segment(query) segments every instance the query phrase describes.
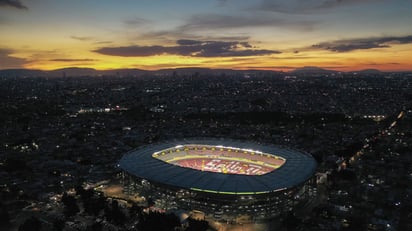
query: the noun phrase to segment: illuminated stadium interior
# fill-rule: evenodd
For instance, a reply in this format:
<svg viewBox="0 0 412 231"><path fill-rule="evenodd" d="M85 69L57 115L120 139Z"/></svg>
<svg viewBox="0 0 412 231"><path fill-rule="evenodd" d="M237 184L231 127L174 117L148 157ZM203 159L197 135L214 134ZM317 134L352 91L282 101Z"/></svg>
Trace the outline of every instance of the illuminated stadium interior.
<svg viewBox="0 0 412 231"><path fill-rule="evenodd" d="M248 175L263 175L274 171L282 166L286 161L286 159L282 157L254 150L229 147L218 145L212 145L187 144L183 145L178 145L174 147L161 150L152 154L152 157L170 164L185 168L189 168L202 171L227 174Z"/></svg>
<svg viewBox="0 0 412 231"><path fill-rule="evenodd" d="M289 213L294 207L316 195L316 179L314 175L317 165L316 161L310 154L292 149L273 145L264 145L246 141L206 138L192 138L186 139L165 141L140 147L125 154L119 162L119 167L123 170L121 174L121 180L126 190L132 194L136 193L145 198L149 198L155 203L155 207L166 211L180 209L191 211L200 211L209 219L234 223L245 223L240 219L246 216L251 217L251 222L262 220Z"/></svg>

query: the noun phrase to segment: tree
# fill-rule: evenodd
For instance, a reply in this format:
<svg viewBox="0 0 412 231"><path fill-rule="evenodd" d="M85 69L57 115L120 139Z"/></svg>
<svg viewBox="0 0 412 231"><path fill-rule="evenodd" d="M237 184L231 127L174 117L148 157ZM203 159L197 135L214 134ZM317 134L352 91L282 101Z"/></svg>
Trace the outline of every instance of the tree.
<svg viewBox="0 0 412 231"><path fill-rule="evenodd" d="M75 191L76 189L76 194L80 196L80 197L83 202L91 199L94 195L94 190L92 189L85 190L81 185L77 185L79 186L76 186Z"/></svg>
<svg viewBox="0 0 412 231"><path fill-rule="evenodd" d="M151 212L148 214L143 214L145 215L141 218L137 228L140 231L150 231L154 230L159 231L171 231L180 226L180 222L178 218L173 214L167 214L155 212Z"/></svg>
<svg viewBox="0 0 412 231"><path fill-rule="evenodd" d="M65 225L65 221L61 218L56 218L53 222L53 231L61 231L63 230Z"/></svg>
<svg viewBox="0 0 412 231"><path fill-rule="evenodd" d="M134 204L130 207L129 212L130 216L133 217L131 216L136 216L140 217L142 216L143 208L144 207L139 206L135 203L132 203Z"/></svg>
<svg viewBox="0 0 412 231"><path fill-rule="evenodd" d="M209 227L209 225L207 221L203 220L197 220L189 218L188 220L189 224L189 225L186 230L187 231L206 231Z"/></svg>
<svg viewBox="0 0 412 231"><path fill-rule="evenodd" d="M103 230L103 226L102 224L98 222L94 222L91 226L89 226L87 230L92 231L101 231Z"/></svg>
<svg viewBox="0 0 412 231"><path fill-rule="evenodd" d="M63 195L61 200L65 207L64 212L64 214L68 217L72 216L76 214L80 211L76 200L73 196L67 195L66 191Z"/></svg>
<svg viewBox="0 0 412 231"><path fill-rule="evenodd" d="M18 231L40 231L41 227L41 222L37 217L31 216L33 217L28 218L25 222L20 225Z"/></svg>
<svg viewBox="0 0 412 231"><path fill-rule="evenodd" d="M365 230L367 227L367 221L368 219L364 216L352 216L348 218L349 224L349 228L348 226L347 230L360 230L358 231Z"/></svg>
<svg viewBox="0 0 412 231"><path fill-rule="evenodd" d="M24 160L15 158L6 159L6 160L4 164L5 167L4 167L6 171L10 172L19 171L31 170L26 164L26 163Z"/></svg>
<svg viewBox="0 0 412 231"><path fill-rule="evenodd" d="M96 195L87 200L83 201L83 206L85 210L86 213L97 216L101 210L105 208L106 200L107 199L103 196L100 195L96 196Z"/></svg>
<svg viewBox="0 0 412 231"><path fill-rule="evenodd" d="M9 224L10 220L10 217L6 208L1 202L0 205L0 225Z"/></svg>
<svg viewBox="0 0 412 231"><path fill-rule="evenodd" d="M106 205L104 209L105 213L106 216L108 220L112 221L117 224L121 224L126 219L126 215L122 212L116 200L112 200L111 204L110 205Z"/></svg>
<svg viewBox="0 0 412 231"><path fill-rule="evenodd" d="M298 225L301 223L299 219L291 212L286 216L286 217L283 222L285 226L287 231L297 230Z"/></svg>

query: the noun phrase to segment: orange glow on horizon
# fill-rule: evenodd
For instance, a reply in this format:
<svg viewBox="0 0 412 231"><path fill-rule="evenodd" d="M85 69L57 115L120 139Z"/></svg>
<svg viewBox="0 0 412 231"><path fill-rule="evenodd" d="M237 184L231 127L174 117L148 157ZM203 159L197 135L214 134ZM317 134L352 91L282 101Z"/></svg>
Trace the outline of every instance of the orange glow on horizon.
<svg viewBox="0 0 412 231"><path fill-rule="evenodd" d="M378 69L382 71L412 71L412 63L409 58L412 51L412 44L397 44L387 48L381 48L360 50L356 50L348 52L335 52L320 50L308 50L297 53L288 51L282 53L263 56L216 57L199 57L172 55L161 55L138 57L125 57L104 55L94 52L95 45L71 42L64 45L63 47L61 43L50 43L49 49L46 49L48 43L32 43L37 48L22 49L18 50L9 57L21 58L28 62L22 66L29 69L52 70L71 67L92 68L99 70L126 69L134 69L155 70L171 68L181 68L194 67L218 69L234 69L243 70L252 69L282 71L288 71L306 66L316 66L322 68L340 71L354 71L366 69Z"/></svg>

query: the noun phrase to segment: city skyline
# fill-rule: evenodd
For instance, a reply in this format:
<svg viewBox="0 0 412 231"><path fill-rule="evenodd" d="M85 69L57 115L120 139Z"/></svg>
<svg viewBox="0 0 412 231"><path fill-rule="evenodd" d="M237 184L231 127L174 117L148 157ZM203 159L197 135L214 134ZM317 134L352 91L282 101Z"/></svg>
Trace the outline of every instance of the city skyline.
<svg viewBox="0 0 412 231"><path fill-rule="evenodd" d="M0 40L0 69L19 68L49 70L70 67L85 67L103 70L125 68L135 68L153 70L168 68L198 67L213 68L279 70L287 71L306 66L314 66L341 71L350 71L366 69L377 69L385 71L403 71L412 70L412 33L410 23L412 19L412 2L407 0L357 0L288 1L272 0L250 1L216 0L189 2L181 0L172 2L160 1L91 1L0 0L0 26L2 33Z"/></svg>

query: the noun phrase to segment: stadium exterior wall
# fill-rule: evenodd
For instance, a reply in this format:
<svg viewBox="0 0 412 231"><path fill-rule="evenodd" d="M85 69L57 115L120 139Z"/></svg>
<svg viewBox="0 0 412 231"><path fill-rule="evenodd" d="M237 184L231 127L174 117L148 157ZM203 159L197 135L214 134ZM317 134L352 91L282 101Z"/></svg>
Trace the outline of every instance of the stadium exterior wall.
<svg viewBox="0 0 412 231"><path fill-rule="evenodd" d="M230 140L208 139L198 139L168 141L158 144L141 147L126 154L119 163L120 168L124 170L122 176L124 187L131 193L138 193L145 198L149 198L154 201L156 207L163 210L180 209L201 211L206 217L216 220L237 223L239 218L243 216L248 216L252 222L271 218L291 211L298 203L309 199L315 196L316 190L314 175L316 168L316 162L309 154L294 150L281 148L276 146L260 145L255 143ZM252 149L276 154L286 158L286 163L276 171L262 176L238 176L230 174L216 173L203 173L199 175L193 175L192 180L188 174L186 180L194 183L190 184L173 180L173 178L163 181L156 178L158 174L174 174L174 171L167 171L162 173L162 167L168 166L177 171L177 176L182 168L165 163L159 160L145 159L149 162L138 165L138 169L132 166L130 162L143 160L153 153L162 149L173 147L181 144L198 144L219 145ZM243 184L245 178L249 183L250 190L245 191L243 187L228 188L223 187L217 188L225 190L210 190L216 186L202 188L195 184L198 180L203 182L207 178L212 178L212 183L225 184L232 180L237 182L233 185ZM264 176L275 183L271 185L265 182ZM294 167L295 172L302 174L290 174ZM263 190L261 184L266 185L267 189ZM183 169L189 170L189 174L197 170ZM153 169L153 163L159 167ZM288 184L289 178L292 183ZM160 171L153 173L149 171ZM275 178L280 176L281 180Z"/></svg>

